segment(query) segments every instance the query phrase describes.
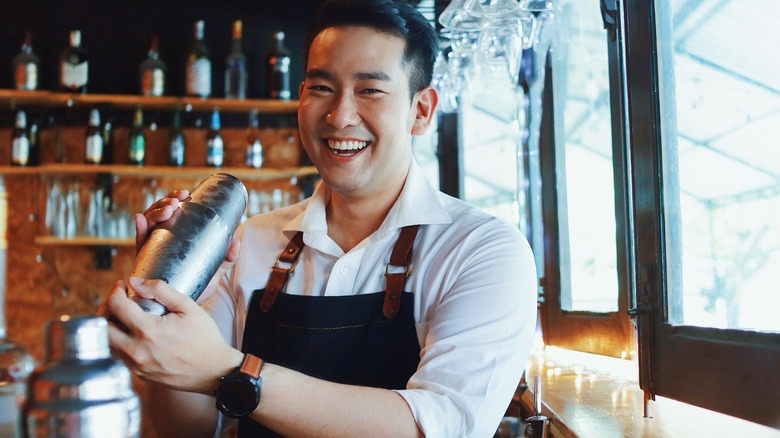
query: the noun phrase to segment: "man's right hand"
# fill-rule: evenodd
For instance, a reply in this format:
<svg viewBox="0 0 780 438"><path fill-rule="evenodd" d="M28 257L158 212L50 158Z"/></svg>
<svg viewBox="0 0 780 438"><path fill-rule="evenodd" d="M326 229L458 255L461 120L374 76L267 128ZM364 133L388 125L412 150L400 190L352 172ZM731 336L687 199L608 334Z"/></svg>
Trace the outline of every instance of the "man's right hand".
<svg viewBox="0 0 780 438"><path fill-rule="evenodd" d="M171 192L165 197L160 199L155 202L142 214L135 214L136 236L136 251L139 252L154 226L171 218L181 202L187 201L190 197L190 191L185 189ZM227 253L223 262L217 272L201 295L200 301L206 299L216 288L219 281L219 277L225 273L235 262L238 258L240 251L240 244L238 240L233 238L229 244Z"/></svg>

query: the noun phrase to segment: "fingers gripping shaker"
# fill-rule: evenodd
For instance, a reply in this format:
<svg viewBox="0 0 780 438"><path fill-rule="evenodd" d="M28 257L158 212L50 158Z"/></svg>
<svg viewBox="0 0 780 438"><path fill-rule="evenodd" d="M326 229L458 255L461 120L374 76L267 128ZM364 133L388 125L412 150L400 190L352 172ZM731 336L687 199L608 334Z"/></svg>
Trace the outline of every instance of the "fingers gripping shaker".
<svg viewBox="0 0 780 438"><path fill-rule="evenodd" d="M195 300L199 298L225 258L229 244L246 208L248 196L245 186L234 176L224 173L217 173L207 178L193 190L189 200L180 203L170 219L157 225L153 228L138 254L130 276L163 280L181 293ZM169 312L160 302L134 295L131 290L131 297L146 311L159 316Z"/></svg>

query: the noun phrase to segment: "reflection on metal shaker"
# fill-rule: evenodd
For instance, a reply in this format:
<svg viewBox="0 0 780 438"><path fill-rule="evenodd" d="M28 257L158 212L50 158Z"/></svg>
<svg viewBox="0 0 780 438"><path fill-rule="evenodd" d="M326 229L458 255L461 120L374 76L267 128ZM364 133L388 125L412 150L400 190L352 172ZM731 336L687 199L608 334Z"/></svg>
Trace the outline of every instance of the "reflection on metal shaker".
<svg viewBox="0 0 780 438"><path fill-rule="evenodd" d="M234 176L224 173L217 173L207 178L192 191L190 199L182 203L170 219L155 226L137 255L134 267L130 275L148 279L159 279L165 281L179 292L196 300L201 295L227 254L228 246L246 208L248 196L245 186ZM169 311L156 301L130 295L145 311L161 316Z"/></svg>
<svg viewBox="0 0 780 438"><path fill-rule="evenodd" d="M133 391L130 372L121 361L111 358L108 340L108 326L105 318L89 315L63 316L46 324L46 362L35 369L29 379L28 396L24 411L26 432L25 436L39 438L138 438L140 434L141 413L139 399Z"/></svg>

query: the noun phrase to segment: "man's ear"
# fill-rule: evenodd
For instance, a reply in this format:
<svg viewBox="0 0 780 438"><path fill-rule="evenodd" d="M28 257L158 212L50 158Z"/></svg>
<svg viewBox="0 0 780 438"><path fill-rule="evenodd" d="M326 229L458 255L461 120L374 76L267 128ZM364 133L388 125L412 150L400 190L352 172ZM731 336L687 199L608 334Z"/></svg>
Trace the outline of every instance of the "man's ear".
<svg viewBox="0 0 780 438"><path fill-rule="evenodd" d="M413 135L422 135L426 132L432 121L435 114L438 103L438 93L431 85L425 88L416 92L413 101L414 118L411 133Z"/></svg>
<svg viewBox="0 0 780 438"><path fill-rule="evenodd" d="M299 97L302 96L304 88L304 81L302 81L299 85L299 91L298 95Z"/></svg>

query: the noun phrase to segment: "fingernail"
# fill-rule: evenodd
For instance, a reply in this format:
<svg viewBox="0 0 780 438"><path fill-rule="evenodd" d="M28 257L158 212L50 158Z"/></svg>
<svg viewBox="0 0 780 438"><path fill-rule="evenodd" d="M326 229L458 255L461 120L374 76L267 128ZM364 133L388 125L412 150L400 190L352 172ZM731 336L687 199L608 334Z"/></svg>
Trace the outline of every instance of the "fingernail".
<svg viewBox="0 0 780 438"><path fill-rule="evenodd" d="M128 278L128 283L132 286L139 286L143 284L144 280L145 279L136 276L132 276Z"/></svg>

